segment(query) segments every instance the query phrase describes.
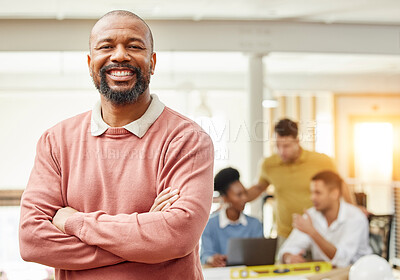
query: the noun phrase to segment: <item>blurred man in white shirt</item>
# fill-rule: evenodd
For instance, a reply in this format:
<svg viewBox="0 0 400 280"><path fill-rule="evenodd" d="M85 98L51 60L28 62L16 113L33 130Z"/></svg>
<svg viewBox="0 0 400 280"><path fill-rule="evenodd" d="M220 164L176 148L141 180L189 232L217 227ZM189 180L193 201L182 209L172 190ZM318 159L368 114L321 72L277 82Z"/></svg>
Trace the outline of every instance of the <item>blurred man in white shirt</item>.
<svg viewBox="0 0 400 280"><path fill-rule="evenodd" d="M298 263L306 261L304 255L307 249L311 249L312 260L329 261L335 266L342 267L350 265L364 255L371 254L372 251L369 245L369 225L366 217L359 208L348 203L341 199L341 192L342 180L336 173L329 171L324 171L317 174L312 178L311 185L311 197L314 207L309 209L302 215L295 214L293 217L293 225L294 229L280 250L279 255L279 259L284 263Z"/></svg>

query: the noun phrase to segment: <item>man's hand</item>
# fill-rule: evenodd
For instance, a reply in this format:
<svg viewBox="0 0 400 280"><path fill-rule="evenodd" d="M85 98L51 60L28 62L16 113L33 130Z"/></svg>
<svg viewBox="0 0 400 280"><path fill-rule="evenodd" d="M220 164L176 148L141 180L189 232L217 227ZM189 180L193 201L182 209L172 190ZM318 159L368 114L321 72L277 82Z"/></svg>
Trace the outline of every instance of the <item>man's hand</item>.
<svg viewBox="0 0 400 280"><path fill-rule="evenodd" d="M225 267L226 265L227 255L215 254L207 261L207 264L211 265L213 267Z"/></svg>
<svg viewBox="0 0 400 280"><path fill-rule="evenodd" d="M171 191L171 187L168 187L159 194L154 201L154 202L149 212L165 211L167 209L179 198L179 190L177 189Z"/></svg>
<svg viewBox="0 0 400 280"><path fill-rule="evenodd" d="M158 195L153 204L149 212L163 211L167 209L174 202L178 199L179 195L178 196L179 190L177 189L171 192L171 188L167 188ZM78 211L70 207L66 207L58 210L53 218L52 223L60 230L65 233L65 224L67 219Z"/></svg>
<svg viewBox="0 0 400 280"><path fill-rule="evenodd" d="M337 250L335 246L323 237L313 226L311 218L307 212L302 216L297 214L293 214L293 227L299 230L308 235L328 258L333 259L335 255Z"/></svg>
<svg viewBox="0 0 400 280"><path fill-rule="evenodd" d="M64 233L65 233L65 224L67 219L78 211L70 207L66 207L58 210L53 218L53 219L52 223L60 230Z"/></svg>
<svg viewBox="0 0 400 280"><path fill-rule="evenodd" d="M312 235L315 231L315 229L312 223L312 222L311 218L307 212L306 211L304 215L294 214L293 215L293 227L309 235Z"/></svg>
<svg viewBox="0 0 400 280"><path fill-rule="evenodd" d="M301 252L298 254L285 253L282 258L283 262L283 263L288 264L300 263L304 263L306 261L302 254L305 252Z"/></svg>

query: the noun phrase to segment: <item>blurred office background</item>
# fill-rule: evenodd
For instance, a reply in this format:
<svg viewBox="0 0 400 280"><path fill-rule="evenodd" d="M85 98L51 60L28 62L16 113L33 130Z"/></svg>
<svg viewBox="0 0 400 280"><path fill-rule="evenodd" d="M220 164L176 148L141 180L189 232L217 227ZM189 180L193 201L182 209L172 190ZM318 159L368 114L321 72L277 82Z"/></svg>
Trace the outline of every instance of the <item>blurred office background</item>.
<svg viewBox="0 0 400 280"><path fill-rule="evenodd" d="M9 279L46 279L47 270L35 265L23 264L18 252L17 233L19 214L19 197L26 184L33 164L36 142L43 131L64 119L91 109L98 96L87 70L88 37L92 26L99 17L110 10L123 9L133 11L146 20L153 31L157 56L156 70L151 82L151 92L157 94L165 104L198 122L212 137L215 148L215 171L230 165L240 170L243 183L248 187L257 180L260 159L274 152L273 124L280 118L289 117L299 122L301 143L304 148L324 153L334 158L339 171L354 191L365 194L367 209L376 214L394 214L393 187L400 178L400 2L395 0L309 1L275 0L195 0L149 1L128 0L108 1L0 0L0 125L1 129L0 164L0 269L9 269ZM268 234L273 233L271 208L263 206L261 199L248 206L245 212L263 219ZM26 274L11 268L22 266ZM394 244L392 255L396 255Z"/></svg>

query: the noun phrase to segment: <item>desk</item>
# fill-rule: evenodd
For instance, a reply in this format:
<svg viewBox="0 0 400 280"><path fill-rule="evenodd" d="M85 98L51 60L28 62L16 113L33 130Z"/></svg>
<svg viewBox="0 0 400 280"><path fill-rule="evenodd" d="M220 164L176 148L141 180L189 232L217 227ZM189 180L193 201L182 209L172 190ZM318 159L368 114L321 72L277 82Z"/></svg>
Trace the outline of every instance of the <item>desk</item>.
<svg viewBox="0 0 400 280"><path fill-rule="evenodd" d="M339 269L334 269L330 272L314 275L306 274L302 275L290 276L265 277L261 278L254 278L252 279L269 280L274 280L272 279L281 280L319 280L324 278L326 279L339 280L343 279L347 280L346 273L349 269L349 267L345 268ZM205 280L230 280L230 267L225 267L221 268L203 268L203 274ZM393 274L396 280L400 280L400 271L393 268ZM337 275L337 278L331 277L328 275L334 273ZM330 277L326 278L325 277Z"/></svg>
<svg viewBox="0 0 400 280"><path fill-rule="evenodd" d="M206 280L231 280L230 275L230 269L233 267L223 267L221 268L203 268L203 272L204 278ZM274 279L285 280L307 280L306 276L304 275L298 275L294 276L285 276L271 277L255 278L260 280L265 279L270 280ZM241 267L243 266L239 266L237 267Z"/></svg>

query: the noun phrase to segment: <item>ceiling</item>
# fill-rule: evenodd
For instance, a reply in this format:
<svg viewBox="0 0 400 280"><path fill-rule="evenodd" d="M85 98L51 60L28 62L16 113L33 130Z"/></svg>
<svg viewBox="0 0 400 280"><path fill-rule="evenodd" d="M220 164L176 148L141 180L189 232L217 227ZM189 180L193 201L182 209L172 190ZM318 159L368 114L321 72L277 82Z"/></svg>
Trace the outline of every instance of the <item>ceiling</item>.
<svg viewBox="0 0 400 280"><path fill-rule="evenodd" d="M307 0L303 1L293 0L172 0L168 1L154 0L84 0L71 0L67 1L55 0L22 0L8 1L0 0L0 19L96 19L111 10L122 9L133 11L145 19L158 20L192 20L196 21L209 20L264 20L288 22L314 22L330 24L339 23L378 25L390 25L398 27L400 35L400 0ZM347 75L352 73L372 77L377 74L386 75L395 75L394 82L400 73L400 55L358 55L310 53L271 53L263 59L267 74L333 75L331 74ZM186 73L197 72L206 73L211 69L215 72L241 72L247 68L247 58L239 53L227 53L223 55L219 53L167 53L159 53L158 60L158 71L169 73L182 72ZM41 53L35 52L24 54L24 67L15 62L21 57L21 53L8 53L0 54L0 58L4 65L0 67L0 72L4 73L33 71L46 72L53 71L62 73L75 72L87 72L87 67L83 53ZM207 63L201 63L212 60L220 62L212 67ZM379 85L389 83L384 75ZM51 61L47 65L42 61ZM400 86L397 82L396 89Z"/></svg>
<svg viewBox="0 0 400 280"><path fill-rule="evenodd" d="M0 18L55 18L59 19L74 18L97 18L110 10L119 9L126 9L134 12L146 19L181 19L204 20L210 19L225 20L255 20L302 21L332 23L344 22L349 23L390 24L400 24L400 0L334 0L307 0L303 1L293 0L172 0L168 1L154 0L106 0L71 0L67 1L55 0L22 0L10 1L0 0Z"/></svg>

